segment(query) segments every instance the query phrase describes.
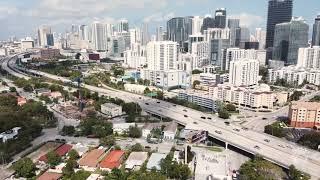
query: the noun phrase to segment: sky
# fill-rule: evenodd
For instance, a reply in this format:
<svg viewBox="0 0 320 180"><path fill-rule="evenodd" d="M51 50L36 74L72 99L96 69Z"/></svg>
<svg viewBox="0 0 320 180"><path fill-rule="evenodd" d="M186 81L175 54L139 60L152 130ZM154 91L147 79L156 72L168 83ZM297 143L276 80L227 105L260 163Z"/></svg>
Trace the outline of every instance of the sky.
<svg viewBox="0 0 320 180"><path fill-rule="evenodd" d="M71 24L89 24L96 20L108 23L114 23L121 18L125 18L129 20L130 27L139 27L144 22L149 23L151 34L155 26L160 25L165 26L165 22L169 19L176 16L203 16L214 13L215 9L223 7L227 9L227 16L240 18L242 25L253 29L257 27L265 28L266 24L267 10L268 0L0 0L0 40L6 40L11 36L15 36L21 38L28 36L35 36L37 27L41 25L51 25L54 32L64 32L71 29ZM301 16L306 20L308 24L312 24L316 15L320 13L320 0L294 0L294 5L293 16Z"/></svg>

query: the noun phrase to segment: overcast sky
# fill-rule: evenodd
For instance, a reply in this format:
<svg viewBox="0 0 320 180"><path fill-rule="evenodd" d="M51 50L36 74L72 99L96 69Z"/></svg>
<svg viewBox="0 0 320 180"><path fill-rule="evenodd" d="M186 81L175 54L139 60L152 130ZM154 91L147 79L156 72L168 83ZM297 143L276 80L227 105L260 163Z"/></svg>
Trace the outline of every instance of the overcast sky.
<svg viewBox="0 0 320 180"><path fill-rule="evenodd" d="M11 36L15 35L19 38L27 36L34 36L37 27L43 24L51 25L54 32L64 32L70 29L72 24L90 24L92 21L97 20L108 22L114 22L119 19L123 18L127 18L131 27L138 26L143 22L149 22L151 27L158 25L165 25L166 20L172 17L177 16L197 15L202 16L213 13L216 8L226 7L228 16L239 17L242 24L251 28L260 27L265 28L267 12L267 0L0 0L0 39L4 40ZM320 0L294 0L294 16L301 16L305 18L309 24L312 24L315 16L320 13ZM154 29L150 28L151 32Z"/></svg>

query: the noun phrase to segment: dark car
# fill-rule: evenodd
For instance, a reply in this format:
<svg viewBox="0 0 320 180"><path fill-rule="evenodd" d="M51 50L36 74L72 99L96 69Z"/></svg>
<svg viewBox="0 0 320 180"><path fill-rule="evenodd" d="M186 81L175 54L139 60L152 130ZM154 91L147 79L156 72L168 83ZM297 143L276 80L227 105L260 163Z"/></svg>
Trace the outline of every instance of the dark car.
<svg viewBox="0 0 320 180"><path fill-rule="evenodd" d="M158 105L160 102L161 101L157 101Z"/></svg>
<svg viewBox="0 0 320 180"><path fill-rule="evenodd" d="M149 103L144 103L147 105L149 105Z"/></svg>
<svg viewBox="0 0 320 180"><path fill-rule="evenodd" d="M184 117L189 117L186 115L184 115Z"/></svg>
<svg viewBox="0 0 320 180"><path fill-rule="evenodd" d="M206 117L202 116L201 119L206 119Z"/></svg>

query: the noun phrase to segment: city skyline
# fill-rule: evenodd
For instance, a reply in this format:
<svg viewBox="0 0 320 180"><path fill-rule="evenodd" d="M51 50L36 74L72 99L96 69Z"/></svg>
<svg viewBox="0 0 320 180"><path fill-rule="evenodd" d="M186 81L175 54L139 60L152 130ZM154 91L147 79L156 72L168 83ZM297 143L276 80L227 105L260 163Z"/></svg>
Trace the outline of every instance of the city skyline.
<svg viewBox="0 0 320 180"><path fill-rule="evenodd" d="M159 25L165 26L166 22L169 18L180 16L204 16L208 14L212 15L217 8L227 7L227 17L236 17L241 19L240 23L251 28L259 27L266 28L267 6L268 1L263 1L235 0L231 0L227 3L214 0L180 0L172 2L166 0L162 0L154 2L150 0L144 0L134 1L130 0L120 1L112 1L111 6L109 1L95 0L86 0L78 1L77 4L72 3L72 0L45 0L41 1L35 0L22 1L14 0L13 1L5 0L0 3L0 23L7 28L0 31L0 39L5 40L12 36L22 37L35 35L37 27L44 24L52 26L53 32L64 32L71 29L71 24L90 24L95 20L113 23L122 18L127 18L131 27L137 26L138 28L144 22L150 23L150 30L153 34L156 26ZM307 4L302 0L294 0L293 16L301 16L306 20L309 25L313 24L315 18L320 12L316 9L320 4L318 0L310 0Z"/></svg>

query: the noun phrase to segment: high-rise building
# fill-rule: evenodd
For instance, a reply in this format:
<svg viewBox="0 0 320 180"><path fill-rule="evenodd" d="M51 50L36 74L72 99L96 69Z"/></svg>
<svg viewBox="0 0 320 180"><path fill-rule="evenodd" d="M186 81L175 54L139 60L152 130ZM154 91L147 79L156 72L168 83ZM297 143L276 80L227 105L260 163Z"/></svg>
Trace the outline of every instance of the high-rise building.
<svg viewBox="0 0 320 180"><path fill-rule="evenodd" d="M167 30L168 40L171 41L177 42L180 46L181 47L183 47L185 41L187 41L190 34L191 36L192 32L192 18L194 17L177 17L170 19L167 23Z"/></svg>
<svg viewBox="0 0 320 180"><path fill-rule="evenodd" d="M258 60L248 59L241 59L237 61L231 61L230 64L229 79L229 83L236 86L249 86L258 84L259 67L259 63Z"/></svg>
<svg viewBox="0 0 320 180"><path fill-rule="evenodd" d="M141 38L142 36L142 45L148 45L146 44L150 41L149 28L148 30L148 25L145 21L142 26L142 30L141 34L142 32Z"/></svg>
<svg viewBox="0 0 320 180"><path fill-rule="evenodd" d="M275 30L274 38L273 53L273 59L285 61L285 64L290 65L292 65L297 64L298 52L299 48L306 47L308 46L308 35L309 27L304 20L300 17L298 18L295 17L289 22L278 24L276 25Z"/></svg>
<svg viewBox="0 0 320 180"><path fill-rule="evenodd" d="M213 65L218 66L222 66L223 52L222 54L223 50L224 50L230 47L230 39L213 39L209 41L210 43L210 63Z"/></svg>
<svg viewBox="0 0 320 180"><path fill-rule="evenodd" d="M312 45L315 46L320 46L320 15L319 15L315 18L315 22L313 26L312 42Z"/></svg>
<svg viewBox="0 0 320 180"><path fill-rule="evenodd" d="M255 37L257 42L258 40L259 44L259 49L265 49L266 33L266 31L265 31L260 28L256 28Z"/></svg>
<svg viewBox="0 0 320 180"><path fill-rule="evenodd" d="M239 42L241 43L245 42L249 42L250 40L250 32L249 28L245 27L240 27L240 31Z"/></svg>
<svg viewBox="0 0 320 180"><path fill-rule="evenodd" d="M309 68L314 69L320 69L320 46L314 46L311 48L312 47L304 48L300 48L299 51L298 56L297 67Z"/></svg>
<svg viewBox="0 0 320 180"><path fill-rule="evenodd" d="M196 16L192 18L192 34L194 35L201 34L201 30L203 23L204 19L203 18L199 16Z"/></svg>
<svg viewBox="0 0 320 180"><path fill-rule="evenodd" d="M212 39L230 39L230 29L226 28L225 29L219 28L210 28L204 31L204 36L206 41L210 41Z"/></svg>
<svg viewBox="0 0 320 180"><path fill-rule="evenodd" d="M147 56L147 61L148 69L150 70L163 71L170 70L174 70L176 69L175 64L177 62L178 56L178 45L176 42L170 41L152 41L147 44L146 52Z"/></svg>
<svg viewBox="0 0 320 180"><path fill-rule="evenodd" d="M156 28L156 41L163 41L166 39L163 39L163 32L164 34L163 29L164 31L163 26L160 26Z"/></svg>
<svg viewBox="0 0 320 180"><path fill-rule="evenodd" d="M40 28L39 26L38 33L38 44L40 47L49 46L54 46L51 44L55 44L53 42L53 35L51 29L51 27L47 26L41 26Z"/></svg>
<svg viewBox="0 0 320 180"><path fill-rule="evenodd" d="M217 9L215 12L215 27L218 28L225 28L226 26L226 21L227 17L226 19L227 15L226 10L225 8L219 8L221 9Z"/></svg>
<svg viewBox="0 0 320 180"><path fill-rule="evenodd" d="M190 35L188 39L188 47L187 51L190 53L192 53L192 44L197 42L201 42L204 41L204 36L202 34L198 34L196 35Z"/></svg>
<svg viewBox="0 0 320 180"><path fill-rule="evenodd" d="M84 40L89 41L89 29L87 25L81 25L79 28L79 34L80 40Z"/></svg>
<svg viewBox="0 0 320 180"><path fill-rule="evenodd" d="M267 29L266 42L266 48L272 47L274 43L274 36L275 28L276 24L287 22L288 22L291 20L292 16L293 0L269 0L268 9Z"/></svg>
<svg viewBox="0 0 320 180"><path fill-rule="evenodd" d="M106 50L107 48L107 46L106 41L107 43L106 31L105 24L96 21L92 24L91 31L92 41L92 45L95 50Z"/></svg>
<svg viewBox="0 0 320 180"><path fill-rule="evenodd" d="M230 45L231 47L235 47L236 45L237 33L237 29L240 28L240 20L238 19L228 19L228 27L230 30Z"/></svg>
<svg viewBox="0 0 320 180"><path fill-rule="evenodd" d="M117 32L121 32L119 33L126 31L124 32L129 32L129 24L128 20L124 19L121 19L118 23L118 27Z"/></svg>
<svg viewBox="0 0 320 180"><path fill-rule="evenodd" d="M141 36L141 32L140 29L136 28L134 29L129 29L130 37L130 42L131 44L136 43L141 43L141 38L142 40Z"/></svg>
<svg viewBox="0 0 320 180"><path fill-rule="evenodd" d="M206 30L210 28L215 28L215 19L211 17L205 17L203 20L203 24L201 28L201 31L202 33Z"/></svg>

